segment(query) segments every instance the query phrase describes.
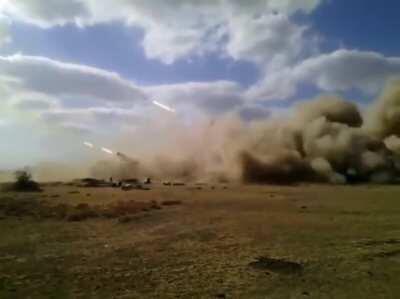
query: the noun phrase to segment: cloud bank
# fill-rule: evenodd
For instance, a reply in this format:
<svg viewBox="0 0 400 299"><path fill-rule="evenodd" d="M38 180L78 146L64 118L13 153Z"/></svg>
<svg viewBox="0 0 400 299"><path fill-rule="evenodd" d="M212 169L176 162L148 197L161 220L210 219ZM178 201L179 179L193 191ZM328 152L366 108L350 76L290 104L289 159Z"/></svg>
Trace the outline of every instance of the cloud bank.
<svg viewBox="0 0 400 299"><path fill-rule="evenodd" d="M354 50L346 50L342 49L331 53L318 55L307 59L291 67L283 69L267 76L249 90L249 98L280 99L284 99L295 95L298 88L301 83L312 83L321 90L332 92L356 89L368 94L376 94L382 87L387 80L400 74L400 58L396 57L385 57L384 55L374 52L365 52Z"/></svg>
<svg viewBox="0 0 400 299"><path fill-rule="evenodd" d="M237 1L218 0L214 1L182 1L172 0L140 1L110 0L101 1L89 0L51 0L47 1L33 0L4 0L0 7L0 13L7 15L14 19L45 28L73 23L79 26L83 26L112 21L122 21L129 26L137 26L144 30L143 48L148 57L161 60L165 63L171 63L178 59L194 54L202 54L208 51L212 51L223 37L228 37L227 53L239 57L253 58L255 52L258 59L265 60L271 52L275 56L276 49L284 50L286 46L299 46L293 43L301 39L303 28L295 25L286 17L299 11L309 13L318 6L320 0L305 0L299 1L291 0L279 1L271 0ZM285 34L276 34L276 29L285 29ZM254 17L263 12L261 18ZM267 32L260 35L265 29Z"/></svg>

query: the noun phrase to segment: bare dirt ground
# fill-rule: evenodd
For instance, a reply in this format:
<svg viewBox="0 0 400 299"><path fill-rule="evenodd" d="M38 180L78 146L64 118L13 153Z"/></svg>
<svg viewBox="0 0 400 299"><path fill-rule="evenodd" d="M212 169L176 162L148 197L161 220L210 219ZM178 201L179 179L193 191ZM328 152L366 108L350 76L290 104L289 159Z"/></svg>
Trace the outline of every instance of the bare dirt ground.
<svg viewBox="0 0 400 299"><path fill-rule="evenodd" d="M80 188L62 185L46 185L43 193L0 193L0 298L400 298L400 186L302 186L284 187L278 186L214 186L193 187L187 186L152 186L150 191L139 190L125 191L109 188Z"/></svg>

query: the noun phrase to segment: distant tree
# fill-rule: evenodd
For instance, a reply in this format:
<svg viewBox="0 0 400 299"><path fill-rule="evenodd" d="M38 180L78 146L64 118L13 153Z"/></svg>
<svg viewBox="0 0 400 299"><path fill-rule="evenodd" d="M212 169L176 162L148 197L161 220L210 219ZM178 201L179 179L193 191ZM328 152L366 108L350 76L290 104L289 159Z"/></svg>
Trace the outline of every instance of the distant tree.
<svg viewBox="0 0 400 299"><path fill-rule="evenodd" d="M15 182L12 187L13 191L30 192L36 192L41 191L40 185L32 179L32 176L30 172L26 170L21 170L23 171L16 171L15 174Z"/></svg>

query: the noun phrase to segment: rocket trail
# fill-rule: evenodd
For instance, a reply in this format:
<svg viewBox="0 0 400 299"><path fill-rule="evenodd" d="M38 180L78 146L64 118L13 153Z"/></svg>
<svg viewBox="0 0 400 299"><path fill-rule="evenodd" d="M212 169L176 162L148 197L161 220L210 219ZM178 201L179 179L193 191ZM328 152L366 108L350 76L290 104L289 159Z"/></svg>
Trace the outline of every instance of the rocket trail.
<svg viewBox="0 0 400 299"><path fill-rule="evenodd" d="M113 151L112 151L109 149L102 147L101 150L102 151L108 154L113 155L114 155Z"/></svg>
<svg viewBox="0 0 400 299"><path fill-rule="evenodd" d="M92 148L94 148L94 145L91 143L86 141L82 143L87 147Z"/></svg>
<svg viewBox="0 0 400 299"><path fill-rule="evenodd" d="M158 102L154 100L155 101L152 101L153 104L167 111L174 113L176 112L175 109L172 108Z"/></svg>

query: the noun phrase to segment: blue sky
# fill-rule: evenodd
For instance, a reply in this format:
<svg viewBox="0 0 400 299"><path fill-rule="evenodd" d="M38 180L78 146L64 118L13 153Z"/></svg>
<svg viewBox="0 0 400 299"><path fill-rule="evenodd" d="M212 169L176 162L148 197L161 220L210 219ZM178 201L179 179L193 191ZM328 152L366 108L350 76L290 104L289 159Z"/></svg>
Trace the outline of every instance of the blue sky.
<svg viewBox="0 0 400 299"><path fill-rule="evenodd" d="M205 1L181 0L116 1L70 0L5 0L0 6L0 134L12 137L9 145L0 145L0 154L7 158L0 162L0 168L11 168L48 159L56 160L68 153L76 162L86 159L77 145L84 139L123 146L122 138L114 138L115 129L130 134L169 115L150 103L154 99L174 108L183 125L191 124L196 120L212 119L232 115L246 115L245 121L284 114L300 101L312 99L322 93L338 94L361 105L373 102L387 81L400 73L400 40L398 36L400 2L393 0L380 1L354 0L287 0L283 1L263 0L246 1L228 0ZM43 151L43 145L53 144L56 137L60 150ZM23 156L19 149L25 140L33 150Z"/></svg>
<svg viewBox="0 0 400 299"><path fill-rule="evenodd" d="M328 49L334 50L338 45L342 45L348 48L370 51L376 51L388 56L398 56L400 49L400 41L397 28L400 26L400 20L398 17L398 12L400 8L400 3L395 0L376 1L368 0L354 0L350 1L342 0L332 0L320 6L310 17L310 21L313 27L317 29L322 36L327 40Z"/></svg>
<svg viewBox="0 0 400 299"><path fill-rule="evenodd" d="M145 85L178 83L190 81L200 81L233 80L247 86L255 82L259 72L256 66L244 61L236 61L229 57L224 57L215 53L192 59L186 59L178 61L172 65L166 65L157 60L147 58L140 45L143 38L143 32L138 28L130 28L119 22L114 22L110 24L100 24L89 27L81 28L71 25L44 30L18 23L11 27L13 43L3 49L3 53L11 54L16 52L20 52L27 55L33 55L44 56L64 61L93 66L104 69L117 72L126 78Z"/></svg>

